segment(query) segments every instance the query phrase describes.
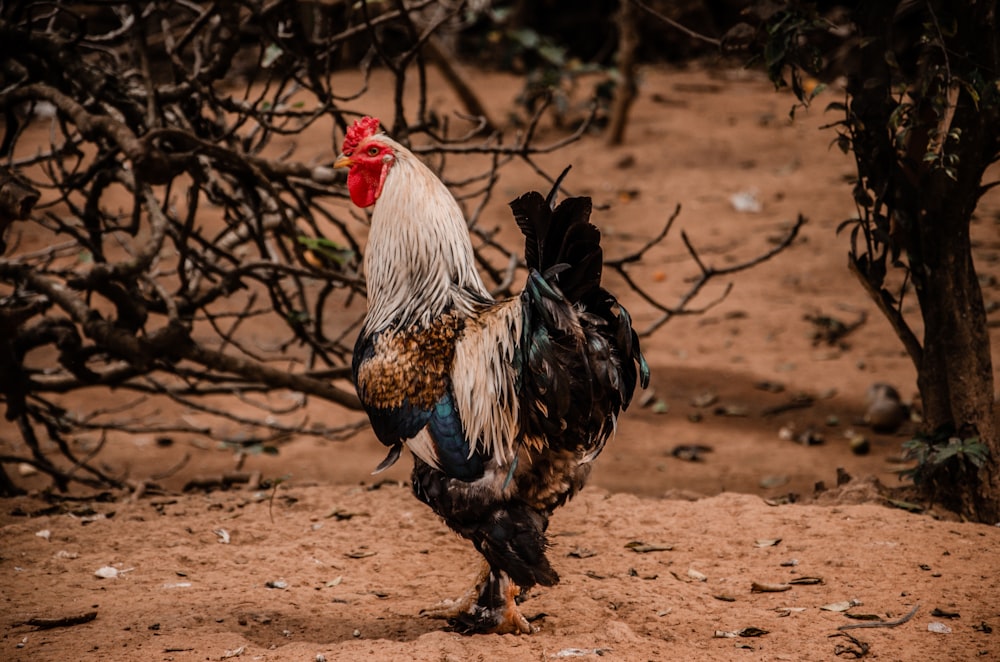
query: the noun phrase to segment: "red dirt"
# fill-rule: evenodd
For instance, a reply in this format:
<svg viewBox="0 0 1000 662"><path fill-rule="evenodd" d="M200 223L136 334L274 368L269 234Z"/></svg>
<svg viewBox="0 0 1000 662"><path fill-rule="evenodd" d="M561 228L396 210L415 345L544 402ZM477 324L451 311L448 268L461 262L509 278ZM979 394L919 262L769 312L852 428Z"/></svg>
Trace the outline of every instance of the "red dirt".
<svg viewBox="0 0 1000 662"><path fill-rule="evenodd" d="M909 421L896 435L877 434L861 424L867 390L875 381L893 384L908 403L915 396L914 369L887 325L846 269L847 237L834 235L837 225L855 212L846 182L853 164L831 145L824 99L789 123L790 99L753 72L647 69L623 147L609 148L594 137L540 160L552 172L571 162L570 192L594 196L609 258L632 251L657 232L678 202L684 206L671 237L630 273L666 303L673 304L696 272L678 235L684 229L707 263L722 267L764 251L801 212L810 219L789 252L733 279L733 292L704 315L674 319L644 343L653 372L653 401L628 412L595 468L591 486L552 519L552 555L563 582L553 589L535 589L521 607L540 629L534 636L460 636L419 615L421 609L463 592L479 564L475 553L397 483L370 489L383 450L368 431L342 443L303 438L282 445L278 456L248 456L243 468L284 480L274 493L244 490L77 504L54 510L34 495L0 502L1 658L5 660L219 660L231 654L254 660L412 659L416 660L675 659L850 660L839 626L864 622L820 607L851 599L861 601L849 612L896 620L920 605L914 617L897 627L845 631L870 646L869 660L1000 659L1000 569L1000 528L888 508L875 480L895 488L902 443L915 428ZM180 438L165 448L137 437L112 439L98 459L110 469L143 480L191 453L193 461L160 485L176 492L195 475L216 476L234 466L233 452L216 448L216 440ZM1000 191L983 199L973 230L988 303L998 299ZM495 224L510 224L502 202L543 183L525 167L507 168L486 218ZM838 345L814 341L815 325L803 316L829 315L850 323L864 313L868 319ZM481 88L497 109L511 108L518 83L501 75L482 74ZM731 195L752 189L763 206L759 214L739 213L730 204ZM97 612L93 621L47 629L28 624L31 618L60 618ZM751 583L784 583L798 576L823 580L781 592L751 592ZM821 435L825 443L807 446L778 436L785 426ZM641 329L658 316L635 297L622 296ZM675 445L711 446L698 463L672 456ZM856 456L848 447L849 428L869 438L872 451ZM359 415L328 407L315 414L332 424L354 420ZM811 406L765 415L800 393L813 397ZM322 135L296 155L307 160L330 142ZM17 431L2 422L0 448L12 450ZM625 545L634 540L671 547L640 554ZM448 94L435 92L431 102L444 113L455 107ZM750 627L769 631L757 637L715 637ZM719 277L701 303L719 297L727 280ZM93 576L104 565L123 572L116 580ZM402 461L387 478L405 481L409 470ZM45 486L41 477L17 478L29 488ZM838 466L855 479L836 488ZM612 275L609 287L624 296L624 285ZM933 622L946 624L950 633L928 631ZM773 506L793 493L799 503Z"/></svg>

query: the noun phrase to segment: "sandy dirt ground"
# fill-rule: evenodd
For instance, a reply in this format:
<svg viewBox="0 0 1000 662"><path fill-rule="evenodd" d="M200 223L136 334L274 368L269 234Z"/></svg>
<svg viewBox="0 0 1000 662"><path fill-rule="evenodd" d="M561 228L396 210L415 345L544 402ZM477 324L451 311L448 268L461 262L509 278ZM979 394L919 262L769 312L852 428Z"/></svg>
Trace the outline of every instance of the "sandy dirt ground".
<svg viewBox="0 0 1000 662"><path fill-rule="evenodd" d="M406 461L376 479L370 475L384 451L367 430L344 442L293 438L276 455L236 457L212 438L179 437L166 444L142 435L112 439L98 459L109 472L142 481L190 458L144 497L46 501L37 494L0 501L0 660L496 660L604 659L626 660L941 660L1000 659L1000 527L960 522L935 508L916 514L891 506L883 486L898 487L902 444L916 428L910 420L893 434L876 433L864 424L867 391L875 382L892 384L909 404L916 396L913 368L891 331L846 269L847 239L834 229L855 212L847 183L853 163L834 147L822 107L839 98L835 84L814 108L787 118L793 100L750 71L693 67L683 70L647 68L624 146L612 148L592 137L539 161L553 173L572 162L569 191L593 196L608 258L630 253L658 232L678 203L683 206L674 231L629 273L665 303L674 304L697 274L678 233L685 231L705 263L722 269L772 247L800 213L809 219L789 251L738 277L713 279L700 304L732 292L704 315L676 318L644 341L653 374L650 396L621 419L618 434L597 462L590 487L553 517L551 557L563 580L556 588L532 590L521 607L539 629L533 636L461 636L419 612L470 587L478 564L476 554L408 493ZM985 197L973 228L977 263L991 311L1000 298L1000 193ZM502 202L543 184L528 167L506 169L486 219L514 232ZM219 477L237 464L279 484L273 489L183 490L192 479ZM476 76L497 109L512 108L518 83L499 74ZM607 285L621 295L641 330L659 317L610 273ZM815 320L827 317L858 327L830 343ZM298 151L299 158L329 159L325 135ZM355 421L359 414L327 407L315 414L330 423ZM0 421L0 445L16 451L16 430ZM446 113L455 103L436 85L430 102ZM40 490L45 479L15 474L20 485ZM733 198L756 200L757 212L737 211ZM868 440L868 453L852 452L859 435ZM903 307L919 330L918 310Z"/></svg>

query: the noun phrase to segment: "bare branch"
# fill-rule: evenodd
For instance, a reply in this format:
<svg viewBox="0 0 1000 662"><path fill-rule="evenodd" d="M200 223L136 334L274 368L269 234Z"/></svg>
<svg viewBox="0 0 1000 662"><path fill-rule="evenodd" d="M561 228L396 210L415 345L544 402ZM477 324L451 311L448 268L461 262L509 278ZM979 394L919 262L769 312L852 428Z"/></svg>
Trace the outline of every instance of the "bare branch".
<svg viewBox="0 0 1000 662"><path fill-rule="evenodd" d="M721 40L703 35L692 30L655 10L639 0L628 0L630 2L656 18L677 30L694 39L716 46L721 45Z"/></svg>
<svg viewBox="0 0 1000 662"><path fill-rule="evenodd" d="M662 242L669 232L680 211L679 204L660 233L635 252L605 264L619 273L629 287L648 304L664 313L639 333L640 337L647 337L675 316L681 315L700 314L715 306L727 297L732 288L732 283L726 285L721 295L703 306L691 307L691 303L710 281L720 276L728 276L749 269L773 258L792 244L806 220L803 216L799 215L796 221L780 241L768 250L752 258L728 267L716 268L705 264L696 248L692 244L686 234L682 232L681 237L691 259L699 268L700 274L675 305L669 306L658 301L632 279L626 270L626 265L639 261L648 250Z"/></svg>

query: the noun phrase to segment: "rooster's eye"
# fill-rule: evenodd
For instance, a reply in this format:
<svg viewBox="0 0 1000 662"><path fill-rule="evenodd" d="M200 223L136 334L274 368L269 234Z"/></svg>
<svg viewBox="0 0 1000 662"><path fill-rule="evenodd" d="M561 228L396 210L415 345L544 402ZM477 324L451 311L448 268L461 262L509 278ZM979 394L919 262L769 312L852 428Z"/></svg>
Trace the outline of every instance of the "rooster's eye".
<svg viewBox="0 0 1000 662"><path fill-rule="evenodd" d="M379 152L378 148L373 146L368 149L367 152L370 156L376 156Z"/></svg>

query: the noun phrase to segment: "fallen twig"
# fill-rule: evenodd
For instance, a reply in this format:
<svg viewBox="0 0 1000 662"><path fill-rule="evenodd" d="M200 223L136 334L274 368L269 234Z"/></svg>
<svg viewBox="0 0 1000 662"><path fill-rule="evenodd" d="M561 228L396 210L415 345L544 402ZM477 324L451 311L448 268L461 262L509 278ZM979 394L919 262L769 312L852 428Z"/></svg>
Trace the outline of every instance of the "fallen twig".
<svg viewBox="0 0 1000 662"><path fill-rule="evenodd" d="M921 606L917 603L909 613L898 619L889 621L868 622L844 625L837 628L842 631L844 630L862 628L889 628L901 625L912 619Z"/></svg>
<svg viewBox="0 0 1000 662"><path fill-rule="evenodd" d="M23 624L35 627L39 629L46 629L71 626L82 624L95 620L97 616L96 610L84 613L68 616L51 618L39 617L33 617L23 622Z"/></svg>
<svg viewBox="0 0 1000 662"><path fill-rule="evenodd" d="M815 403L815 399L807 395L796 396L787 402L765 408L761 412L761 416L766 417L773 416L788 411L798 409L812 407Z"/></svg>

